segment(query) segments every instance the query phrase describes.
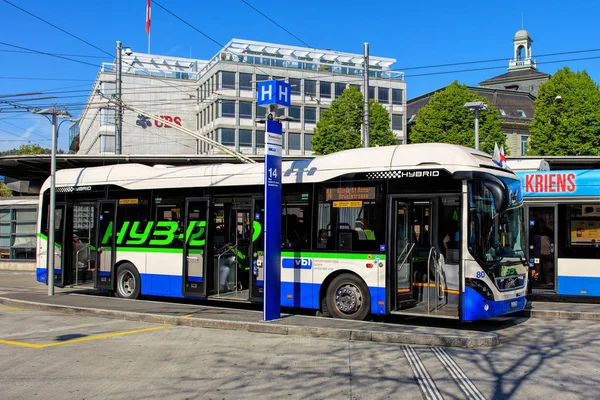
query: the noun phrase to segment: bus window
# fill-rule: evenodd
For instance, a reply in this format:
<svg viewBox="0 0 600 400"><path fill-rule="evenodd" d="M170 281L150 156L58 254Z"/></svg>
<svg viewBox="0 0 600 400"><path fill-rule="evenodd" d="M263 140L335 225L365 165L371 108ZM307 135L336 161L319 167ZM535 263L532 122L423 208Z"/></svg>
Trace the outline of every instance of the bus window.
<svg viewBox="0 0 600 400"><path fill-rule="evenodd" d="M316 233L317 241L317 248L321 249L343 251L380 251L380 245L384 243L385 237L385 202L381 190L375 186L362 186L360 182L355 182L354 185L345 185L341 187L324 187L319 194L318 211L318 220Z"/></svg>
<svg viewBox="0 0 600 400"><path fill-rule="evenodd" d="M282 248L305 250L310 250L310 229L309 204L308 200L301 200L300 195L289 194L283 197L282 216Z"/></svg>

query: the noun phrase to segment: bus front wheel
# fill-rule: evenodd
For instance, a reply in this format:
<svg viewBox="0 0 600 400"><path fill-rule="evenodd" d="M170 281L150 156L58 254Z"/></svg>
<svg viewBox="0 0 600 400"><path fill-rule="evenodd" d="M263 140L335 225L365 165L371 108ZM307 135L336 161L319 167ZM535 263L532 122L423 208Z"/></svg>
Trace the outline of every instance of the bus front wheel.
<svg viewBox="0 0 600 400"><path fill-rule="evenodd" d="M118 267L117 274L116 290L115 293L118 298L135 299L139 296L140 290L140 276L135 266L130 263L125 263Z"/></svg>
<svg viewBox="0 0 600 400"><path fill-rule="evenodd" d="M326 297L327 311L335 318L359 320L363 320L369 315L370 303L370 296L367 285L361 279L354 275L348 274L342 274L334 279L328 287Z"/></svg>

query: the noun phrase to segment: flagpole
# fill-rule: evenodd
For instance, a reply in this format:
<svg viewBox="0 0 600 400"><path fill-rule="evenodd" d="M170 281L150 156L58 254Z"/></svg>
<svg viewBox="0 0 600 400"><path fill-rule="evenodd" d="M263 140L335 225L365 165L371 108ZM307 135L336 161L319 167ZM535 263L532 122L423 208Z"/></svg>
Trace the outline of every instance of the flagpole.
<svg viewBox="0 0 600 400"><path fill-rule="evenodd" d="M150 31L149 29L148 36L148 54L150 54Z"/></svg>

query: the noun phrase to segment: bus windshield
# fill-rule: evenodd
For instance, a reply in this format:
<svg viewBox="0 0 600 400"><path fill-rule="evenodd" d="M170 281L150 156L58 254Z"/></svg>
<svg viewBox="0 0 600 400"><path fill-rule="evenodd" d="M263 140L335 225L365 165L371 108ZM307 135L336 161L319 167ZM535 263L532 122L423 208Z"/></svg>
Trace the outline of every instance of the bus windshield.
<svg viewBox="0 0 600 400"><path fill-rule="evenodd" d="M520 183L517 179L500 178L509 189L508 209L501 213L496 212L493 195L481 179L469 183L469 242L468 247L471 254L479 264L490 272L502 262L503 265L521 263L525 260L523 227L522 202Z"/></svg>

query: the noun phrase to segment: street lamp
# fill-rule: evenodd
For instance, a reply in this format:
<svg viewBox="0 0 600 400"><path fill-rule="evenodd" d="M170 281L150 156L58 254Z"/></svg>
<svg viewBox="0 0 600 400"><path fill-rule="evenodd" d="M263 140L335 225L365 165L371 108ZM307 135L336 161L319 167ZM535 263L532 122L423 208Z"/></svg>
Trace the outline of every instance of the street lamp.
<svg viewBox="0 0 600 400"><path fill-rule="evenodd" d="M47 264L46 268L47 272L48 296L54 296L54 278L55 256L55 185L56 163L56 143L58 134L57 117L68 118L72 116L65 110L57 110L56 105L50 108L34 111L34 113L46 116L52 123L51 158L51 171L49 217L47 257ZM51 118L47 117L49 114Z"/></svg>
<svg viewBox="0 0 600 400"><path fill-rule="evenodd" d="M481 101L474 101L472 102L468 102L464 104L464 107L473 111L475 115L475 149L479 151L479 111L488 111L488 105Z"/></svg>

